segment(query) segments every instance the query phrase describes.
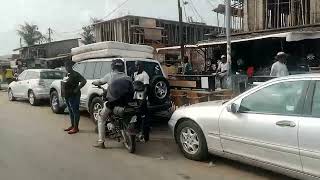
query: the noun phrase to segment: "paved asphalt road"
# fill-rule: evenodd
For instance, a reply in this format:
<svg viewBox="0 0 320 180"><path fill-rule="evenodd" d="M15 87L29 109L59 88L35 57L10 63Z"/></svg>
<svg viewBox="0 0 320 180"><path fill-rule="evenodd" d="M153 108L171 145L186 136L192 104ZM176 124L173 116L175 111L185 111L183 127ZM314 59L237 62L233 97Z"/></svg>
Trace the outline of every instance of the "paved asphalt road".
<svg viewBox="0 0 320 180"><path fill-rule="evenodd" d="M82 117L80 125L81 129L80 133L76 135L67 135L62 129L68 126L67 115L54 115L46 104L39 107L31 107L27 102L8 102L6 93L0 91L0 180L69 180L73 179L78 180L101 179L124 180L190 180L259 180L290 180L289 178L264 170L221 158L212 157L209 162L196 162L185 159L180 153L172 140L166 139L153 138L148 144L138 144L136 155L127 153L120 143L114 142L108 142L109 149L103 150L94 149L92 146L96 139L96 135L93 131L93 125L85 115ZM154 133L157 134L157 128L155 127Z"/></svg>

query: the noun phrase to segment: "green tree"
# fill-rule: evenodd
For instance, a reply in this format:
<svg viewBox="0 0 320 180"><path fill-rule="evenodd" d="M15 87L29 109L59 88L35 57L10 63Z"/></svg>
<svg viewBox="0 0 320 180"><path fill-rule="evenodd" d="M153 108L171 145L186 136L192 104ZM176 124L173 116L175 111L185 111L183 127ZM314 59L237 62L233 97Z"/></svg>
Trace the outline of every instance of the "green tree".
<svg viewBox="0 0 320 180"><path fill-rule="evenodd" d="M42 33L38 30L38 26L33 24L30 24L26 22L24 25L20 25L19 29L17 30L18 34L24 41L28 46L34 45L42 40L43 40L44 35L43 37Z"/></svg>
<svg viewBox="0 0 320 180"><path fill-rule="evenodd" d="M82 36L81 42L86 45L89 44L95 43L94 28L93 26L87 26L82 28L83 32L81 34L81 38Z"/></svg>
<svg viewBox="0 0 320 180"><path fill-rule="evenodd" d="M82 39L81 42L86 45L89 44L95 43L96 41L94 31L94 26L92 25L88 26L82 28L83 32L81 34ZM90 19L91 23L93 24L103 21L94 17Z"/></svg>

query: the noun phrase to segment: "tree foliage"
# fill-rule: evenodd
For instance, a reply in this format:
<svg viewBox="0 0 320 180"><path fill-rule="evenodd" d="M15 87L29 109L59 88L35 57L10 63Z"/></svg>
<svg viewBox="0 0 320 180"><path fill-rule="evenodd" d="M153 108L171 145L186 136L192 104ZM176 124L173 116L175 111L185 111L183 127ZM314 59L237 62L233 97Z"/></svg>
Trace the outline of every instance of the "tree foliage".
<svg viewBox="0 0 320 180"><path fill-rule="evenodd" d="M94 26L92 25L88 26L82 28L83 32L81 34L82 39L81 42L86 45L89 44L95 43L96 41L94 31ZM92 24L93 24L103 21L97 18L91 18L91 20L90 20Z"/></svg>
<svg viewBox="0 0 320 180"><path fill-rule="evenodd" d="M81 34L81 38L82 36L81 42L86 45L89 44L95 43L94 27L92 26L87 26L82 28L83 32Z"/></svg>
<svg viewBox="0 0 320 180"><path fill-rule="evenodd" d="M30 24L26 22L24 25L20 25L18 31L17 29L18 34L24 41L28 46L34 45L39 42L42 41L44 36L42 34L38 29L38 26L33 24Z"/></svg>

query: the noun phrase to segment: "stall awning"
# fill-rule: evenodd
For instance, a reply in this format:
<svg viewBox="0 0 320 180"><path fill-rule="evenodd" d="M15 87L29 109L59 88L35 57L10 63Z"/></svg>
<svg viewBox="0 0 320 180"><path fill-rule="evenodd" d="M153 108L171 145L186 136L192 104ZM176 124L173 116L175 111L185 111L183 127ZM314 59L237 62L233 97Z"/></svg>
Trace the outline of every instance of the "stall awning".
<svg viewBox="0 0 320 180"><path fill-rule="evenodd" d="M158 52L168 50L178 50L182 47L180 46L174 46L170 47L158 48L155 50ZM198 46L196 45L185 45L185 48L198 48Z"/></svg>
<svg viewBox="0 0 320 180"><path fill-rule="evenodd" d="M265 35L257 35L253 34L249 35L245 35L233 36L231 42L233 43L249 41L265 39L270 38L285 38L287 42L299 41L309 39L319 39L320 37L320 31L304 31L302 32L289 32L273 34ZM225 39L225 38L222 40L217 40L209 42L205 42L199 43L197 45L198 47L214 45L225 44L227 43Z"/></svg>

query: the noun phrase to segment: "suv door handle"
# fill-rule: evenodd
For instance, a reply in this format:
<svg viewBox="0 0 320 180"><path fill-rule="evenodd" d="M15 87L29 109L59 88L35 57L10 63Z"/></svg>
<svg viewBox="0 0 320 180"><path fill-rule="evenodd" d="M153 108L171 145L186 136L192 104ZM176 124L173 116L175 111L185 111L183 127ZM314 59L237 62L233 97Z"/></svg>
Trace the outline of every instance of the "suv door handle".
<svg viewBox="0 0 320 180"><path fill-rule="evenodd" d="M285 127L296 127L296 123L292 121L279 121L275 124L278 126Z"/></svg>

